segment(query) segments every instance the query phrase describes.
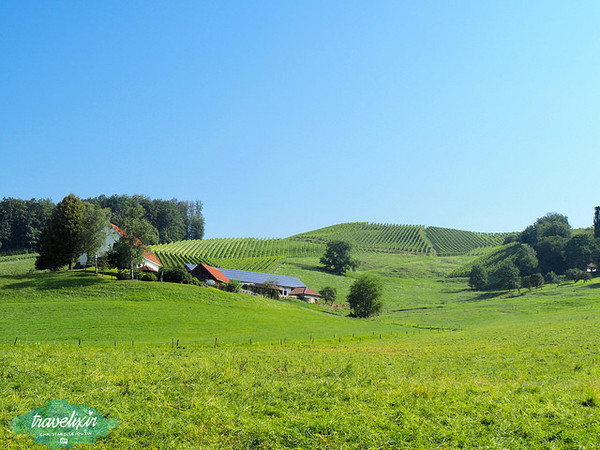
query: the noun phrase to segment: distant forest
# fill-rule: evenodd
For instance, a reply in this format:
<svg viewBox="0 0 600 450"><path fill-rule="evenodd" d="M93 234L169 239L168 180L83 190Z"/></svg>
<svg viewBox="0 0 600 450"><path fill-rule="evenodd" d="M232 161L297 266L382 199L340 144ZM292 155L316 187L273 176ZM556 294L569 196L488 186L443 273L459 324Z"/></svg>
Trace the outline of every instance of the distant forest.
<svg viewBox="0 0 600 450"><path fill-rule="evenodd" d="M166 243L186 239L202 239L204 235L204 218L202 214L202 203L198 201L191 201L152 199L143 195L113 195L109 197L101 195L83 201L97 204L101 207L111 209L111 222L120 225L124 217L125 212L131 207L141 205L145 211L145 218L157 229L160 243ZM11 253L25 251L36 251L37 243L53 212L55 205L50 199L35 199L25 200L13 198L3 198L0 204L0 253Z"/></svg>

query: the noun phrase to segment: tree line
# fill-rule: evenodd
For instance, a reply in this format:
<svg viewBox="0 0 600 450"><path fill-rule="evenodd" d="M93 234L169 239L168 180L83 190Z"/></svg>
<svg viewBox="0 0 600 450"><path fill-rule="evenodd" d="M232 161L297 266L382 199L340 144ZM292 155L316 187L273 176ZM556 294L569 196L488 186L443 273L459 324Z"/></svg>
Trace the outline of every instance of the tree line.
<svg viewBox="0 0 600 450"><path fill-rule="evenodd" d="M558 283L562 279L587 281L592 277L587 268L591 264L600 268L600 207L595 207L594 227L574 232L570 225L566 216L558 213L549 213L538 219L517 235L510 237L506 243L517 242L518 246L510 258L506 258L492 273L488 273L488 269L480 264L475 264L471 271L469 283L473 288L480 290L488 288L502 288L510 290L535 287L536 289L544 284Z"/></svg>
<svg viewBox="0 0 600 450"><path fill-rule="evenodd" d="M156 243L165 243L187 239L202 239L204 235L204 218L202 214L202 203L198 201L191 201L152 199L143 195L115 195L109 196L102 195L82 200L86 204L91 204L103 209L108 209L108 220L121 227L125 224L127 212L138 206L143 210L142 217L152 225L156 231ZM3 198L0 202L0 252L5 253L30 252L36 251L43 232L48 225L57 206L49 199L35 199L25 200L14 198Z"/></svg>

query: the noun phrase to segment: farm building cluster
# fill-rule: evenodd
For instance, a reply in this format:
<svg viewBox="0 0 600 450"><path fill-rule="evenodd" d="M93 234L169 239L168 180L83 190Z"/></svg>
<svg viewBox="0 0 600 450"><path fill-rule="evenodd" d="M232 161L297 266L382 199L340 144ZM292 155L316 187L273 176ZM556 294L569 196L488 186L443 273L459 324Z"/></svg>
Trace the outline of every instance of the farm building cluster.
<svg viewBox="0 0 600 450"><path fill-rule="evenodd" d="M310 303L316 303L321 296L319 293L309 288L296 277L287 276L213 267L206 264L185 264L186 269L192 277L211 285L219 286L234 280L240 282L244 290L255 292L265 289L277 290L280 297L294 297ZM138 270L158 273L163 266L159 259L145 248L142 262L136 266ZM101 256L110 250L115 242L125 235L124 231L116 225L112 224L106 233L106 239L97 256ZM91 265L85 253L80 256L78 263L79 268ZM139 245L144 245L139 241Z"/></svg>
<svg viewBox="0 0 600 450"><path fill-rule="evenodd" d="M242 284L242 289L250 291L254 291L262 289L273 289L277 291L281 297L295 297L310 303L315 303L322 296L317 292L309 288L301 281L295 277L222 268L217 268L204 264L192 265L194 264L185 264L186 268L191 276L209 284L220 285L235 280Z"/></svg>

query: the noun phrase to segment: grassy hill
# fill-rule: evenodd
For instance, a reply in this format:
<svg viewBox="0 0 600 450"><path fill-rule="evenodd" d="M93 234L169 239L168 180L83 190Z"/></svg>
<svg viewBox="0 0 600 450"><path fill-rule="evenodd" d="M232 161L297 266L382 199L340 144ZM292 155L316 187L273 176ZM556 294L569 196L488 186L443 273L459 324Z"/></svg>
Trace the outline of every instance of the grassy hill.
<svg viewBox="0 0 600 450"><path fill-rule="evenodd" d="M385 280L385 310L381 316L367 321L343 317L345 309L313 308L300 302L274 301L191 286L111 280L81 272L31 273L32 259L0 262L0 436L4 448L32 448L30 437L12 435L7 424L15 417L56 398L90 406L119 421L119 426L94 446L101 449L190 448L596 448L600 431L600 344L600 280L583 285L566 284L510 295L503 291L479 293L467 288L465 280L446 276L476 259L475 255L440 257L381 253L361 255L361 271L342 278L319 271L317 257L289 258L276 269L277 273L292 274L315 286L336 285L343 296L354 278L362 272L375 272ZM171 338L180 339L180 347L171 348Z"/></svg>

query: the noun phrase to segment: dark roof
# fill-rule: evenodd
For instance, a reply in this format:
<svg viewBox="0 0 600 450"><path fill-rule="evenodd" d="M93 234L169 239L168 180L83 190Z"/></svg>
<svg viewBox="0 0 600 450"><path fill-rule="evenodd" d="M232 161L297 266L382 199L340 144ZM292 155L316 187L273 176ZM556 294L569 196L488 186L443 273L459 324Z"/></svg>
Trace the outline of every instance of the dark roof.
<svg viewBox="0 0 600 450"><path fill-rule="evenodd" d="M292 290L289 294L290 295L306 295L316 297L321 297L321 294L307 287L303 287L305 288L296 288Z"/></svg>
<svg viewBox="0 0 600 450"><path fill-rule="evenodd" d="M243 283L247 283L264 284L268 281L273 282L277 285L286 288L306 287L307 286L295 277L261 273L230 269L218 268L224 275L230 279L237 280Z"/></svg>

